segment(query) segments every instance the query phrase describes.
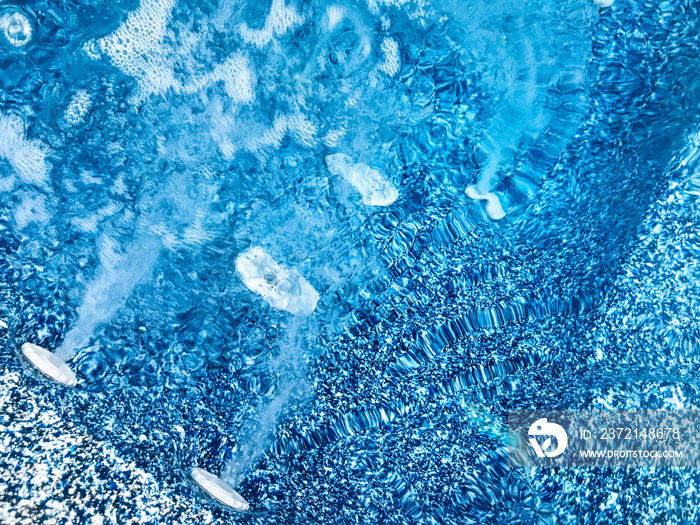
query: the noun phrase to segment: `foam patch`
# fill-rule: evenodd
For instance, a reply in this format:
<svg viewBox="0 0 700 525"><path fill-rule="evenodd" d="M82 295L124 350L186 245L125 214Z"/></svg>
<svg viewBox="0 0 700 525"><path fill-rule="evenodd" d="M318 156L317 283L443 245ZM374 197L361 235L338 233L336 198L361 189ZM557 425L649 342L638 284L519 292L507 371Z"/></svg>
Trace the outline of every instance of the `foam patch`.
<svg viewBox="0 0 700 525"><path fill-rule="evenodd" d="M262 47L269 43L276 36L282 36L292 29L302 24L304 19L293 7L286 6L283 0L273 0L271 8L263 28L259 30L252 29L245 23L241 24L239 29L242 37L246 43L252 44L258 47Z"/></svg>
<svg viewBox="0 0 700 525"><path fill-rule="evenodd" d="M162 44L175 0L142 0L139 8L129 14L126 20L111 34L99 40L97 44L100 52L108 56L112 64L125 74L137 78L139 85L139 92L135 99L140 100L152 94L162 93L176 84L172 65L162 49ZM90 51L89 46L85 51Z"/></svg>
<svg viewBox="0 0 700 525"><path fill-rule="evenodd" d="M13 114L0 114L0 157L7 159L18 177L25 183L40 187L45 186L49 179L50 165L46 160L47 149L39 140L27 140L24 121L18 116Z"/></svg>
<svg viewBox="0 0 700 525"><path fill-rule="evenodd" d="M278 115L273 122L272 126L263 132L261 136L249 140L247 146L252 151L279 148L287 135L291 136L298 145L307 148L313 148L316 144L317 127L305 116L299 113L289 115Z"/></svg>
<svg viewBox="0 0 700 525"><path fill-rule="evenodd" d="M21 231L31 224L45 225L50 222L52 215L49 211L49 204L46 195L26 192L19 193L21 200L13 209L13 216L15 227Z"/></svg>
<svg viewBox="0 0 700 525"><path fill-rule="evenodd" d="M381 44L381 49L384 59L378 66L378 70L393 78L398 72L401 66L398 42L391 38L385 38Z"/></svg>
<svg viewBox="0 0 700 525"><path fill-rule="evenodd" d="M92 103L92 98L88 92L84 90L80 90L72 96L68 106L65 111L63 118L66 125L70 127L74 127L82 123L90 110Z"/></svg>
<svg viewBox="0 0 700 525"><path fill-rule="evenodd" d="M241 103L253 102L254 94L255 76L250 63L246 57L239 53L235 53L222 63L216 66L212 72L208 74L200 76L191 83L184 87L184 91L188 93L194 93L202 89L218 82L223 82L225 92L234 102Z"/></svg>
<svg viewBox="0 0 700 525"><path fill-rule="evenodd" d="M341 153L326 156L326 162L328 169L333 175L340 176L354 187L362 196L363 204L371 206L389 206L395 202L398 197L398 190L386 179L377 171L364 164L359 163L355 164L349 156Z"/></svg>
<svg viewBox="0 0 700 525"><path fill-rule="evenodd" d="M328 31L333 31L342 21L346 16L346 10L344 7L337 5L332 5L327 8L326 12L328 27Z"/></svg>

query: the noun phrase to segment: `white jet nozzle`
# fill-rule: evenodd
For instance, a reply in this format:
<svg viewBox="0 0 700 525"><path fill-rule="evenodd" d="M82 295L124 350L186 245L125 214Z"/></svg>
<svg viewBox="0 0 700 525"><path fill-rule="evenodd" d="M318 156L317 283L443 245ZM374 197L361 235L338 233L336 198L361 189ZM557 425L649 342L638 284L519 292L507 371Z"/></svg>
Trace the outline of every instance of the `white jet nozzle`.
<svg viewBox="0 0 700 525"><path fill-rule="evenodd" d="M239 512L246 512L249 508L249 504L242 496L218 477L200 468L193 468L191 472L191 477L199 487L212 497L221 503Z"/></svg>
<svg viewBox="0 0 700 525"><path fill-rule="evenodd" d="M51 352L37 345L27 342L22 345L21 350L26 359L37 369L43 374L57 382L69 387L75 387L77 384L77 379L74 373L64 361Z"/></svg>

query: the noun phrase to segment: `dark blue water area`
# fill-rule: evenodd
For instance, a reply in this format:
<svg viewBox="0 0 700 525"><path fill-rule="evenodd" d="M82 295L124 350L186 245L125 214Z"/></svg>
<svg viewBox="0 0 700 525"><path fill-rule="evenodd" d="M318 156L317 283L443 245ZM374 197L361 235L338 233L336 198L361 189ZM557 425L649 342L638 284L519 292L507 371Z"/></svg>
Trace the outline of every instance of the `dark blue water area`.
<svg viewBox="0 0 700 525"><path fill-rule="evenodd" d="M168 63L175 80L163 89L137 61L121 69L114 57L91 58L84 47L119 28L139 2L23 2L35 30L31 47L19 50L7 46L0 62L0 109L26 120L27 139L40 141L50 152L50 179L43 187L16 180L3 194L0 215L0 313L10 328L1 345L0 368L21 375L23 387L45 400L63 418L155 477L165 492L228 523L696 523L698 475L693 471L515 469L508 464L500 423L508 410L601 408L664 408L673 395L688 409L700 407L694 339L698 297L690 285L674 293L664 282L684 282L659 246L683 246L688 261L699 252L691 233L699 217L667 196L688 183L693 165L679 162L698 123L700 6L694 2L617 2L609 10L571 1L560 9L582 12L548 33L527 2L504 21L505 51L484 57L490 42L469 39L470 16L490 18L443 2L419 24L416 3L344 5L353 14L329 31L327 6L321 2L295 5L307 20L259 47L232 30L243 20L259 30L271 6L182 1L172 8L161 56L147 55L146 64ZM55 350L80 319L79 306L104 267L129 261L144 273L111 318L102 321L70 362L81 381L77 389L64 389L40 377L20 358L19 345L27 340ZM257 244L304 275L322 296L308 319L277 311L244 287L233 266L237 253ZM370 165L373 159L399 188L399 200L388 208L368 208L348 187L328 176L323 157L343 148ZM246 466L237 489L252 505L245 516L222 508L193 487L186 474L195 465L220 474L246 445L260 453ZM221 82L188 92L187 79L205 75L242 48L255 77L255 100L236 103ZM507 216L496 222L463 189L476 181L492 153L481 137L490 133L512 144L494 184ZM536 110L524 109L519 89L527 92L527 47L556 60L537 63ZM78 90L90 93L90 109L79 125L69 124L64 111ZM381 41L399 41L401 68L393 75L381 73ZM146 231L159 237L157 262L151 267L128 250L142 242ZM302 116L317 130L312 139L290 123L282 137L265 144L265 131ZM505 89L494 64L512 55L519 65ZM18 210L40 198L45 220L23 223ZM543 30L560 54L535 46ZM125 523L139 502L126 499L122 511ZM165 516L153 522L192 522L188 516ZM346 131L338 142L320 140L338 128ZM518 127L509 118L546 124ZM84 503L67 503L80 517ZM264 410L283 397L280 411ZM347 92L363 102L346 104ZM365 37L373 44L365 58Z"/></svg>

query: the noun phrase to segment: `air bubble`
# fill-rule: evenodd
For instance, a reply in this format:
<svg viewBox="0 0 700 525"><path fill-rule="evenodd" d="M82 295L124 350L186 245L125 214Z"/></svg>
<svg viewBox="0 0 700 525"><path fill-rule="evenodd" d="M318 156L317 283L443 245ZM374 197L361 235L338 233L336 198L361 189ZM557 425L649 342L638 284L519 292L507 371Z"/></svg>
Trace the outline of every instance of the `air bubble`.
<svg viewBox="0 0 700 525"><path fill-rule="evenodd" d="M4 14L0 19L0 25L5 37L10 44L15 47L22 47L29 43L32 37L33 31L32 26L27 16L20 12L13 12L8 14Z"/></svg>

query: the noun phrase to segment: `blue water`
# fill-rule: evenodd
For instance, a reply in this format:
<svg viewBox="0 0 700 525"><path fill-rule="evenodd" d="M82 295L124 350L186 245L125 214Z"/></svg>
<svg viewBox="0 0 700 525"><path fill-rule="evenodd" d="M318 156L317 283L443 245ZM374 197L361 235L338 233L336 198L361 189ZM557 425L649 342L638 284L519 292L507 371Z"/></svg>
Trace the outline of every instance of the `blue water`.
<svg viewBox="0 0 700 525"><path fill-rule="evenodd" d="M122 459L153 476L165 496L180 500L189 513L156 512L151 523L201 523L201 511L229 523L427 523L698 523L700 477L693 471L518 470L508 466L500 423L509 409L699 408L698 384L698 209L699 3L619 0L603 10L587 0L486 1L372 0L366 3L137 0L118 2L60 1L0 3L0 14L22 13L32 27L30 43L17 48L0 32L0 316L10 327L1 340L0 367L22 384L0 383L14 405L0 406L0 438L28 391L78 430L113 448ZM274 309L244 286L233 265L237 254L260 245L280 264L297 270L321 295L312 316L296 316ZM32 519L83 522L96 513L125 524L149 504L116 483L84 497L52 493L65 507L43 504L28 512ZM366 206L353 186L328 171L324 157L339 152L378 171L398 189L399 198L389 207ZM40 344L67 359L81 382L73 391L41 379L21 358L17 349L24 340ZM192 486L186 474L195 465L221 475L251 503L246 516L227 511ZM0 496L4 515L19 508L33 459L14 444L0 462L2 473L21 472ZM506 216L498 220L464 192L469 185L496 196ZM75 468L110 472L110 466L86 455ZM101 501L119 492L119 520Z"/></svg>

